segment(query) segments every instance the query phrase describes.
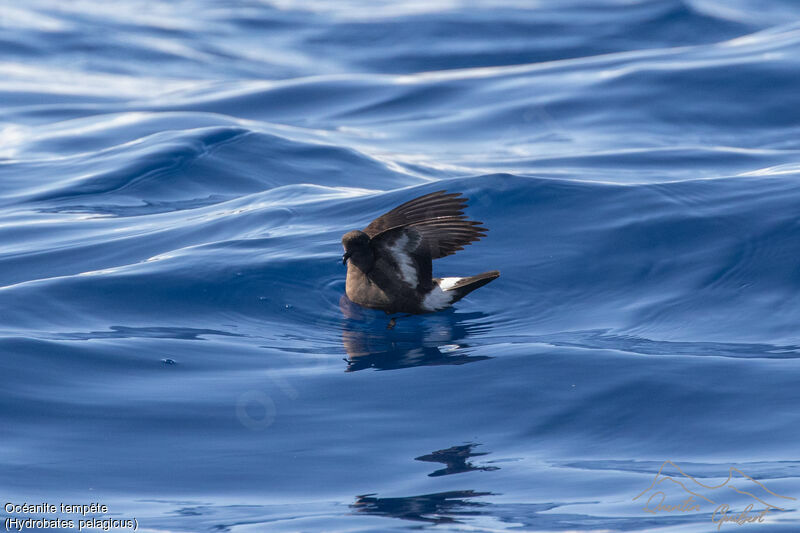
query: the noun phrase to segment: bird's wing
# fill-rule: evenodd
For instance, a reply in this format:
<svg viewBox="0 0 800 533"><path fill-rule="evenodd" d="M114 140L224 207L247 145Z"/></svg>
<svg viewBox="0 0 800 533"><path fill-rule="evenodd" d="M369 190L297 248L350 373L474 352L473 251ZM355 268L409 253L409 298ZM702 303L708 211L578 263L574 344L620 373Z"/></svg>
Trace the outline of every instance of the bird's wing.
<svg viewBox="0 0 800 533"><path fill-rule="evenodd" d="M407 227L412 228L421 234L423 238L423 243L427 248L432 259L436 259L453 254L475 241L485 236L487 229L481 226L481 222L468 220L463 216L441 217L411 224Z"/></svg>
<svg viewBox="0 0 800 533"><path fill-rule="evenodd" d="M427 290L432 287L432 264L431 257L424 242L424 238L421 233L412 227L401 227L382 232L369 242L377 262L385 261L391 264L401 280L413 289Z"/></svg>
<svg viewBox="0 0 800 533"><path fill-rule="evenodd" d="M372 221L364 230L373 240L390 239L395 230L402 228L418 233L422 240L413 239L419 249L425 249L432 260L450 255L484 236L487 229L481 226L481 222L468 220L463 211L467 201L458 193L447 193L443 191L437 191L405 203Z"/></svg>
<svg viewBox="0 0 800 533"><path fill-rule="evenodd" d="M363 231L368 234L371 238L380 233L392 228L444 216L461 216L467 200L458 193L447 193L443 189L411 200L378 217L369 224Z"/></svg>

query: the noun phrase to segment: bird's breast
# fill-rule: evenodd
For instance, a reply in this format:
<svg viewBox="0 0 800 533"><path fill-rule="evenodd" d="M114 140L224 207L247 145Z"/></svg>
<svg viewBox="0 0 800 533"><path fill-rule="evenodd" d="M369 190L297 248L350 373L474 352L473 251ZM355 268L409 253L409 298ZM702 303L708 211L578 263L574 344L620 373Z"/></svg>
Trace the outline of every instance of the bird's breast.
<svg viewBox="0 0 800 533"><path fill-rule="evenodd" d="M348 265L348 270L346 280L346 293L348 298L353 302L367 307L380 308L388 306L390 302L385 292L381 288L370 276L354 265Z"/></svg>

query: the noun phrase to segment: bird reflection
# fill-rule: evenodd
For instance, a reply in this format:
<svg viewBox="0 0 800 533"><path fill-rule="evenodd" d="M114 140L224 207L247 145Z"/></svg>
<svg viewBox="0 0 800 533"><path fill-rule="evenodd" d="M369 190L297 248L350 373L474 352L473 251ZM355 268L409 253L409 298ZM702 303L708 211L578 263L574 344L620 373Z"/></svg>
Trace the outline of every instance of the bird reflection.
<svg viewBox="0 0 800 533"><path fill-rule="evenodd" d="M395 326L387 329L388 319L385 314L367 310L352 303L344 294L340 301L340 307L345 318L342 334L342 341L348 356L346 372L351 372L369 368L386 370L433 365L462 364L490 359L490 356L472 356L467 353L464 339L488 327L474 322L484 317L483 313L458 313L452 310L429 315L400 317Z"/></svg>
<svg viewBox="0 0 800 533"><path fill-rule="evenodd" d="M415 458L415 460L429 462L438 462L446 465L446 468L441 469L428 474L429 477L436 477L473 471L489 471L498 470L500 467L492 466L477 466L467 460L470 458L485 455L489 452L475 452L472 450L480 444L470 443L465 445L455 446Z"/></svg>
<svg viewBox="0 0 800 533"><path fill-rule="evenodd" d="M452 491L407 497L393 498L378 498L371 494L357 496L355 502L349 507L357 512L367 514L435 524L448 523L458 523L457 517L481 515L477 508L489 505L485 503L472 501L467 499L493 494L489 492L478 492L470 490Z"/></svg>

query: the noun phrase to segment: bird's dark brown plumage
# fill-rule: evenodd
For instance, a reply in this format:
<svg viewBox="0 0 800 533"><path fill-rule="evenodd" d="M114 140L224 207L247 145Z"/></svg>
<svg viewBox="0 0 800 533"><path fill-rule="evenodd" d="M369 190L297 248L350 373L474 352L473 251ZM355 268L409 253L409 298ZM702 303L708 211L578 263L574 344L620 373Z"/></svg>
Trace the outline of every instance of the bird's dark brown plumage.
<svg viewBox="0 0 800 533"><path fill-rule="evenodd" d="M361 305L391 312L417 313L434 311L448 306L475 289L498 277L500 272L492 271L468 277L432 278L432 260L451 255L485 236L487 230L481 222L469 220L463 211L468 201L459 194L441 190L413 199L376 218L362 231L350 231L342 239L345 250L344 263L349 260L346 291L351 300Z"/></svg>
<svg viewBox="0 0 800 533"><path fill-rule="evenodd" d="M429 248L432 260L450 255L486 235L487 229L481 226L482 222L468 220L463 211L468 201L458 193L448 193L442 190L428 194L405 203L372 221L363 231L372 238L397 227L410 226L421 233Z"/></svg>

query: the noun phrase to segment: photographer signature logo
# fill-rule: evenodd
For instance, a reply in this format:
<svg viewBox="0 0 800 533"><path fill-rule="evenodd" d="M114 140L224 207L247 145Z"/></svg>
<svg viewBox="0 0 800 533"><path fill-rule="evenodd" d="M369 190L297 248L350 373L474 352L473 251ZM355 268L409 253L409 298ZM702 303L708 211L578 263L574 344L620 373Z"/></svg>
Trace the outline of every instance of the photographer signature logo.
<svg viewBox="0 0 800 533"><path fill-rule="evenodd" d="M729 468L727 480L717 485L707 485L687 474L672 461L667 460L662 464L649 487L632 499L644 502L643 511L652 514L701 512L704 506L707 510L713 508L711 519L718 529L726 522L741 525L748 523L761 523L765 521L765 517L771 510L784 511L788 501L796 501L796 498L780 495L770 490L763 484L734 467ZM740 512L732 511L731 502L743 500L745 504ZM663 472L667 466L678 474L669 475Z"/></svg>

